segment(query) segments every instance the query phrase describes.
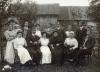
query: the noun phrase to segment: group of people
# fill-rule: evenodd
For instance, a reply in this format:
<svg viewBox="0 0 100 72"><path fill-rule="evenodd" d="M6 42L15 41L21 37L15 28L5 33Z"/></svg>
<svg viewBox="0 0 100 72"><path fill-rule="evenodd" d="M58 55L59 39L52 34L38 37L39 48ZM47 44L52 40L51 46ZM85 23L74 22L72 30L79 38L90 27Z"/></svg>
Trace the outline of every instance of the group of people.
<svg viewBox="0 0 100 72"><path fill-rule="evenodd" d="M31 31L28 27L28 22L25 22L25 26L22 30L21 27L21 26L17 24L16 24L14 29L13 27L14 23L15 23L14 21L10 21L9 24L9 28L4 33L5 36L7 41L5 54L4 59L9 65L13 64L18 60L22 65L31 64L37 64L35 65L44 64L63 64L65 59L69 60L67 61L72 61L72 62L85 57L85 55L90 54L92 54L92 50L95 45L95 39L91 34L92 31L87 28L85 24L82 25L75 31L72 30L72 26L70 24L68 27L66 31L59 25L57 25L57 27L53 32L49 32L50 30L50 28L49 28L42 32L40 29L40 25L38 24L36 24Z"/></svg>

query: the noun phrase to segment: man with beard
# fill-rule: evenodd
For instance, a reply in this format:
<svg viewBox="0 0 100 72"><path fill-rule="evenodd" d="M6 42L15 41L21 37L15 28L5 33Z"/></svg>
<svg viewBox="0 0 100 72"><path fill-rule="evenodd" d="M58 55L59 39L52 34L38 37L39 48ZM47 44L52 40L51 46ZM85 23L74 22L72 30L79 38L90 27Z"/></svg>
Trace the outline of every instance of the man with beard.
<svg viewBox="0 0 100 72"><path fill-rule="evenodd" d="M58 33L59 39L61 39L62 43L64 43L66 36L64 29L63 31L63 26L62 26L58 24L57 25L57 29L56 30Z"/></svg>
<svg viewBox="0 0 100 72"><path fill-rule="evenodd" d="M40 55L39 45L38 40L39 42L40 37L34 34L37 32L33 29L32 30L32 31L29 36L28 38L27 36L28 49L31 56L33 60L33 62L34 62L38 65L40 61L41 53Z"/></svg>

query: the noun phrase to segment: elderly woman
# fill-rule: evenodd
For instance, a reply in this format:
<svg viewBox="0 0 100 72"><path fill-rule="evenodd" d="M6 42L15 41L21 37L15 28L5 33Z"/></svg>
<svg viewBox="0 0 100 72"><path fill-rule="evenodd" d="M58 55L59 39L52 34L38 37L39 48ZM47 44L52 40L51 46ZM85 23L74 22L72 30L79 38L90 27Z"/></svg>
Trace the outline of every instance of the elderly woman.
<svg viewBox="0 0 100 72"><path fill-rule="evenodd" d="M50 44L52 49L52 60L53 64L62 64L63 62L63 47L64 49L63 45L64 47L62 39L61 40L57 31L54 31L52 35L50 40Z"/></svg>
<svg viewBox="0 0 100 72"><path fill-rule="evenodd" d="M74 34L75 33L71 32L69 33L69 37L65 39L64 46L65 44L66 49L65 50L68 56L68 58L71 62L72 61L74 60L77 53L78 43L78 42L74 36Z"/></svg>
<svg viewBox="0 0 100 72"><path fill-rule="evenodd" d="M42 36L39 41L40 41L41 46L40 49L40 50L42 54L41 64L50 64L51 62L51 52L49 46L48 46L50 41L49 40L47 37L47 33L45 31L44 33L43 31Z"/></svg>
<svg viewBox="0 0 100 72"><path fill-rule="evenodd" d="M27 62L32 60L28 51L26 48L27 46L26 40L24 39L22 35L23 35L22 31L18 31L17 34L17 36L15 40L14 41L14 47L15 51L17 51L18 56L20 60L20 63L23 64L27 63Z"/></svg>

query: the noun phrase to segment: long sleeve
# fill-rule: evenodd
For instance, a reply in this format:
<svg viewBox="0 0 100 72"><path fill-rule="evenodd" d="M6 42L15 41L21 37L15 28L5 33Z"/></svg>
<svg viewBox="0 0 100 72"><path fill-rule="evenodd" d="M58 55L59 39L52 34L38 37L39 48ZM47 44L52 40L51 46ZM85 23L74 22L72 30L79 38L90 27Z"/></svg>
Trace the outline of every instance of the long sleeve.
<svg viewBox="0 0 100 72"><path fill-rule="evenodd" d="M7 41L9 37L9 35L7 31L6 32L5 30L4 35L6 38Z"/></svg>
<svg viewBox="0 0 100 72"><path fill-rule="evenodd" d="M96 42L95 43L95 38L92 38L92 37L87 41L85 46L89 49L89 48L93 48L94 47Z"/></svg>
<svg viewBox="0 0 100 72"><path fill-rule="evenodd" d="M74 45L73 49L79 48L78 47L78 42L75 38L73 41Z"/></svg>
<svg viewBox="0 0 100 72"><path fill-rule="evenodd" d="M24 44L27 48L27 43L25 39L24 40L25 43Z"/></svg>
<svg viewBox="0 0 100 72"><path fill-rule="evenodd" d="M64 42L64 45L67 45L67 37Z"/></svg>
<svg viewBox="0 0 100 72"><path fill-rule="evenodd" d="M16 49L17 48L16 39L13 41L14 49Z"/></svg>

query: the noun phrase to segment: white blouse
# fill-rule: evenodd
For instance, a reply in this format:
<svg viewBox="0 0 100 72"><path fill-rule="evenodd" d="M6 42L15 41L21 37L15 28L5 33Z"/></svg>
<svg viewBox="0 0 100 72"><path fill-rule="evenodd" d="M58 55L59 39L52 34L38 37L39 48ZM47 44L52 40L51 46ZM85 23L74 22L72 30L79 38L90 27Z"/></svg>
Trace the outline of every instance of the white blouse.
<svg viewBox="0 0 100 72"><path fill-rule="evenodd" d="M74 31L66 31L65 33L68 38L70 34L71 33L75 34Z"/></svg>
<svg viewBox="0 0 100 72"><path fill-rule="evenodd" d="M49 42L49 39L45 38L40 38L40 40L39 40L42 46L48 46Z"/></svg>
<svg viewBox="0 0 100 72"><path fill-rule="evenodd" d="M35 35L39 36L40 38L41 36L41 31L37 30L36 31Z"/></svg>
<svg viewBox="0 0 100 72"><path fill-rule="evenodd" d="M78 41L74 38L66 38L64 44L71 45L69 46L74 46L73 49L79 48L78 47Z"/></svg>
<svg viewBox="0 0 100 72"><path fill-rule="evenodd" d="M5 36L7 40L11 38L12 39L14 39L16 35L15 34L13 30L12 31L6 30L4 33Z"/></svg>
<svg viewBox="0 0 100 72"><path fill-rule="evenodd" d="M27 46L26 40L23 38L18 38L14 39L14 48L16 49L22 47L24 47L24 45Z"/></svg>

